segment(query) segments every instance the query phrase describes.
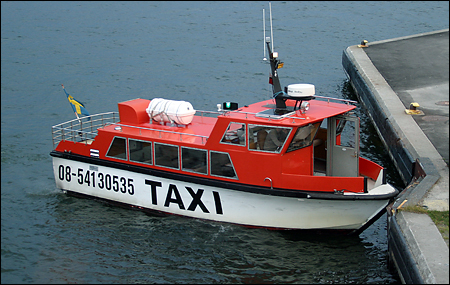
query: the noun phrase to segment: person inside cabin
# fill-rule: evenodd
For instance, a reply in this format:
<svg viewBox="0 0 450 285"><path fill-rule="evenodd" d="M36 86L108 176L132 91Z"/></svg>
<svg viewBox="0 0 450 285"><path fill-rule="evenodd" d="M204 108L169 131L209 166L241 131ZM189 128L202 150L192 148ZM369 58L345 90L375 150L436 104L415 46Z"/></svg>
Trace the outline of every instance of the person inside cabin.
<svg viewBox="0 0 450 285"><path fill-rule="evenodd" d="M289 133L289 129L287 128L273 128L273 129L269 131L264 143L264 150L269 151L279 151L280 149L283 145Z"/></svg>

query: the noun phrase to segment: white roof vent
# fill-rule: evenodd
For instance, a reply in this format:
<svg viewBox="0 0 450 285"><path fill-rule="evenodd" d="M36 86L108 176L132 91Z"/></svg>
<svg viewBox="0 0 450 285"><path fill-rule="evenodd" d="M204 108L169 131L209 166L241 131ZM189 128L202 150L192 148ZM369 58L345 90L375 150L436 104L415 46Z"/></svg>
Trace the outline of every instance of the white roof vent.
<svg viewBox="0 0 450 285"><path fill-rule="evenodd" d="M299 98L300 99L303 97L307 98L315 95L315 86L311 84L292 84L287 86L287 95L293 97Z"/></svg>

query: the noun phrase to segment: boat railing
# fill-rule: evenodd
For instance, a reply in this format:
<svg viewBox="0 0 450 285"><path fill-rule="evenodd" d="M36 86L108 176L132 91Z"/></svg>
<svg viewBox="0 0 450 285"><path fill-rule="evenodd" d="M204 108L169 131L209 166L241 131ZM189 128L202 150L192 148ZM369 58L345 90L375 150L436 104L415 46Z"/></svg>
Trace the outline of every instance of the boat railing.
<svg viewBox="0 0 450 285"><path fill-rule="evenodd" d="M136 126L128 125L120 123L109 123L106 125L112 125L119 126L121 129L126 128L131 128L139 130L139 135L143 135L142 131L150 131L157 132L159 133L159 137L161 138L163 133L169 134L173 134L177 136L179 136L179 140L183 142L183 136L192 137L196 137L201 139L201 144L205 144L208 138L208 136L198 135L173 131L158 129L157 128L145 127Z"/></svg>
<svg viewBox="0 0 450 285"><path fill-rule="evenodd" d="M266 118L269 120L273 119L275 120L284 119L286 118L303 120L306 118L292 116L295 112L293 111L289 113L282 115L270 115L262 114L261 112L257 113L251 112L246 112L238 110L230 110L212 111L196 110L196 114L200 113L202 118L203 117L217 117L221 115L227 116L235 114L241 114L245 115L245 119L247 119L249 115L261 118Z"/></svg>
<svg viewBox="0 0 450 285"><path fill-rule="evenodd" d="M56 125L52 127L52 134L53 148L62 141L84 142L86 144L90 144L94 139L96 137L98 128L100 128L112 123L119 121L119 112L107 112L79 118L75 119Z"/></svg>
<svg viewBox="0 0 450 285"><path fill-rule="evenodd" d="M223 114L223 112L217 111L210 111L200 110L196 110L196 114L200 113L200 117L213 117L217 118L218 116Z"/></svg>
<svg viewBox="0 0 450 285"><path fill-rule="evenodd" d="M333 100L334 101L344 102L348 104L353 103L353 104L357 104L359 102L347 99L338 98L323 96L314 95L315 98L317 98L325 100L329 103L329 102Z"/></svg>
<svg viewBox="0 0 450 285"><path fill-rule="evenodd" d="M82 142L86 144L91 144L97 134L97 130L108 125L115 124L119 121L119 112L108 112L106 113L96 114L75 119L56 125L52 127L52 133L53 149L60 141L65 141ZM292 113L279 116L271 115L265 115L258 113L245 112L237 110L205 111L197 110L201 117L207 117L211 116L216 117L220 115L244 114L246 119L250 115L265 118L269 120L275 119L276 120L290 118L294 123L296 119L301 120L305 118L292 116ZM183 136L196 137L200 137L202 145L206 143L208 137L204 136L157 129L118 124L120 126L161 132L160 133L168 133L180 135L180 141L182 141ZM317 98L328 100L342 101L348 103L358 103L355 101L330 97L318 96L316 95Z"/></svg>
<svg viewBox="0 0 450 285"><path fill-rule="evenodd" d="M247 119L249 115L254 116L260 118L268 119L269 121L274 120L288 119L292 119L292 123L295 123L295 120L306 120L304 119L306 118L293 116L293 114L296 112L294 111L281 115L265 114L262 112L257 113L240 111L238 110L226 110L228 111L223 111L222 110L221 115L227 116L235 114L241 114L245 115L245 119Z"/></svg>

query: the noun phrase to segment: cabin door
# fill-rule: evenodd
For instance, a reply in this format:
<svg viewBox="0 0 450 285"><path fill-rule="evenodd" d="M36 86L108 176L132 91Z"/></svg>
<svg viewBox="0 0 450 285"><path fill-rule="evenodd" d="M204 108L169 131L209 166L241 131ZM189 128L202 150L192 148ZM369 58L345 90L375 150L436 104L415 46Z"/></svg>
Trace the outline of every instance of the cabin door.
<svg viewBox="0 0 450 285"><path fill-rule="evenodd" d="M326 175L329 176L352 177L357 177L359 174L359 134L360 122L358 117L343 115L339 115L334 117L328 118L327 129L327 166Z"/></svg>

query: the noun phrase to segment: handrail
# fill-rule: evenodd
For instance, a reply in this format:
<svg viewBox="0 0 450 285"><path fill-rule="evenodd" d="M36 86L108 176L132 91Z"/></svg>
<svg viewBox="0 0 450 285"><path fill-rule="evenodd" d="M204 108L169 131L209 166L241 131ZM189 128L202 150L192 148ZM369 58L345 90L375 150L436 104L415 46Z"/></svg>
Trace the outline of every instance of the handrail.
<svg viewBox="0 0 450 285"><path fill-rule="evenodd" d="M198 137L201 138L201 143L205 144L209 136L205 136L178 132L145 127L133 126L120 123L117 123L119 119L118 112L106 112L108 113L103 113L80 118L81 119L75 119L56 125L52 127L52 140L54 148L61 141L66 141L81 142L88 144L96 137L98 129L111 125L116 125L121 127L125 127L139 129L141 134L142 134L141 130L156 131L160 133L167 133L180 135L180 141L182 141L182 136ZM210 113L215 113L213 112L207 112ZM202 111L206 113L207 111Z"/></svg>
<svg viewBox="0 0 450 285"><path fill-rule="evenodd" d="M97 129L103 127L107 124L113 122L117 122L119 118L118 112L107 112L71 120L69 121L52 126L52 136L53 148L61 141L68 141L89 143L89 141L94 139L97 134Z"/></svg>
<svg viewBox="0 0 450 285"><path fill-rule="evenodd" d="M115 123L114 125L125 127L133 128L141 130L146 130L172 134L175 134L180 135L180 141L182 141L182 135L194 137L198 137L202 139L202 144L206 143L208 136L198 135L186 133L172 131L164 130L153 128L142 127L136 126L127 125L119 123ZM114 123L108 123L108 125L112 125ZM141 131L140 134L142 134ZM204 140L205 138L205 142Z"/></svg>
<svg viewBox="0 0 450 285"><path fill-rule="evenodd" d="M327 99L328 103L331 100L340 101L348 103L352 103L356 104L359 102L347 99L336 98L323 96L314 95L315 98L326 99Z"/></svg>
<svg viewBox="0 0 450 285"><path fill-rule="evenodd" d="M105 112L107 113L102 113L75 119L52 126L52 140L54 148L61 141L83 142L87 144L91 142L96 137L98 128L104 127L108 125L115 124L119 121L119 112ZM201 113L201 118L205 115L211 114L215 116L223 115L224 116L235 114L244 114L247 120L248 115L253 115L259 118L266 118L270 121L271 120L292 119L294 124L296 119L303 120L306 118L291 116L289 113L283 116L275 117L270 115L266 116L264 114L247 112L236 110L209 111L197 110L196 112ZM165 133L180 134L180 142L182 139L182 135L194 137L200 137L202 140L202 144L206 143L208 137L199 135L149 128L133 126L118 123L119 126L134 128L145 130L157 131L161 133ZM348 103L358 103L358 102L346 99L319 96L315 95L315 98L325 99L329 100L342 101Z"/></svg>
<svg viewBox="0 0 450 285"><path fill-rule="evenodd" d="M247 115L254 115L255 117L262 118L267 118L269 121L274 120L292 119L294 124L295 120L296 119L301 120L305 120L305 118L301 117L295 117L290 114L290 113L283 115L279 115L278 117L274 115L269 115L258 113L245 112L236 110L227 111L229 110L225 111L227 112L223 112L224 117L227 113L246 114L245 119L249 118L248 117ZM294 109L291 113L295 112Z"/></svg>

